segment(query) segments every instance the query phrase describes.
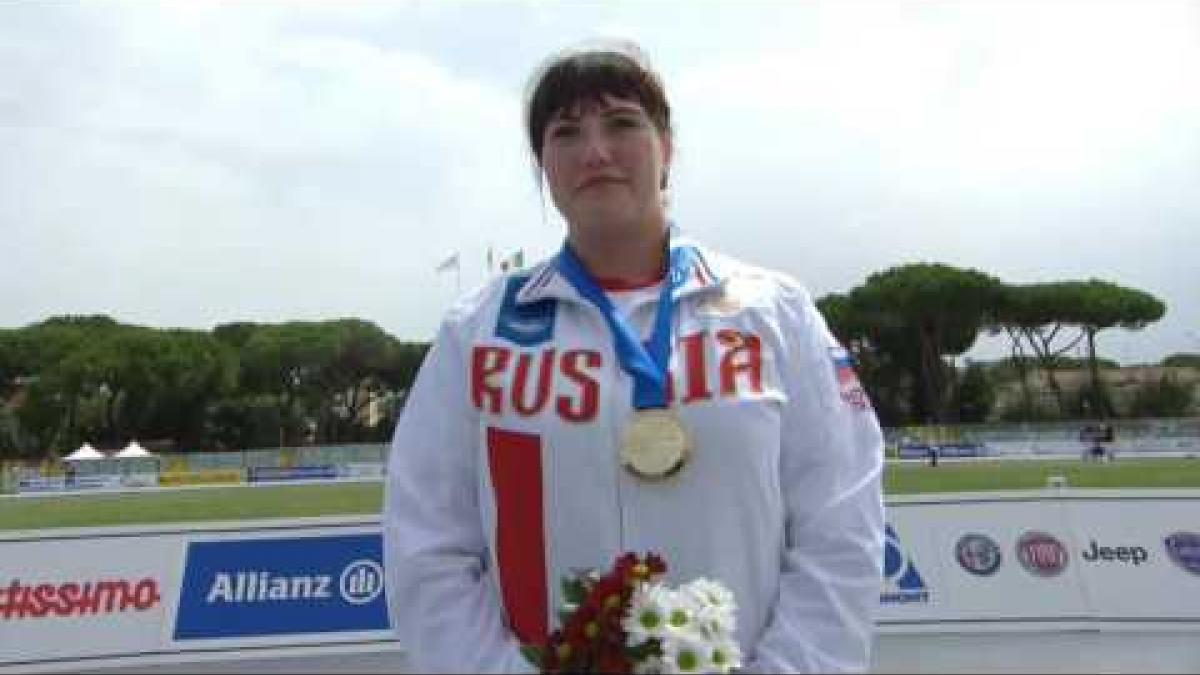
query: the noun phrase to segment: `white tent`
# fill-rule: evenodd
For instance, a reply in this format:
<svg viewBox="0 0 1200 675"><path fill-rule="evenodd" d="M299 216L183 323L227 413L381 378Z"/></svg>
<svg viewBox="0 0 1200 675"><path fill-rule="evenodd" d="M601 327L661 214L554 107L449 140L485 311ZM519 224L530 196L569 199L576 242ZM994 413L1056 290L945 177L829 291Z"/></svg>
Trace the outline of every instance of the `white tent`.
<svg viewBox="0 0 1200 675"><path fill-rule="evenodd" d="M154 457L155 455L144 448L134 439L124 448L115 454L114 457L119 458L137 458Z"/></svg>
<svg viewBox="0 0 1200 675"><path fill-rule="evenodd" d="M89 460L104 459L105 455L101 453L88 443L85 443L76 450L63 458L63 461L74 461Z"/></svg>

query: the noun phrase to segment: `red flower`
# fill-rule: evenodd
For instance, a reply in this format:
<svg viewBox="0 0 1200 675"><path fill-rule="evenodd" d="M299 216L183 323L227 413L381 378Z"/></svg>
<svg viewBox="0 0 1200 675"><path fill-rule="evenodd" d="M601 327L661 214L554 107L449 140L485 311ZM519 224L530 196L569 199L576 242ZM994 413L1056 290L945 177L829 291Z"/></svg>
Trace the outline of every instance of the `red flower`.
<svg viewBox="0 0 1200 675"><path fill-rule="evenodd" d="M561 631L554 631L549 639L543 654L543 662L541 666L544 671L548 673L554 673L563 670L564 662L560 649L564 643L562 636Z"/></svg>
<svg viewBox="0 0 1200 675"><path fill-rule="evenodd" d="M614 564L613 574L626 583L630 578L634 567L640 562L636 554L630 552L618 557Z"/></svg>
<svg viewBox="0 0 1200 675"><path fill-rule="evenodd" d="M646 564L649 569L650 576L655 577L665 574L667 570L666 562L659 554L649 553L646 558Z"/></svg>
<svg viewBox="0 0 1200 675"><path fill-rule="evenodd" d="M601 578L593 587L590 598L594 598L598 610L602 614L618 611L622 608L627 595L626 586L621 577L610 575Z"/></svg>
<svg viewBox="0 0 1200 675"><path fill-rule="evenodd" d="M598 615L595 607L590 604L584 604L575 611L563 627L563 638L575 649L581 652L586 650L587 646L596 636L588 634L588 625L596 622Z"/></svg>
<svg viewBox="0 0 1200 675"><path fill-rule="evenodd" d="M612 649L606 649L600 653L595 661L595 671L601 673L626 674L632 672L632 663L622 650Z"/></svg>
<svg viewBox="0 0 1200 675"><path fill-rule="evenodd" d="M622 579L623 583L630 585L639 581L645 581L665 573L666 565L661 556L653 553L648 553L644 560L632 553L626 553L618 558L614 565L614 575Z"/></svg>
<svg viewBox="0 0 1200 675"><path fill-rule="evenodd" d="M618 556L609 572L602 575L593 573L574 579L564 579L564 590L579 603L560 628L551 633L541 664L544 672L552 673L573 672L632 673L634 662L627 649L628 635L620 624L628 609L635 585L639 582L650 581L666 572L665 560L657 554L649 553L643 558L632 552Z"/></svg>

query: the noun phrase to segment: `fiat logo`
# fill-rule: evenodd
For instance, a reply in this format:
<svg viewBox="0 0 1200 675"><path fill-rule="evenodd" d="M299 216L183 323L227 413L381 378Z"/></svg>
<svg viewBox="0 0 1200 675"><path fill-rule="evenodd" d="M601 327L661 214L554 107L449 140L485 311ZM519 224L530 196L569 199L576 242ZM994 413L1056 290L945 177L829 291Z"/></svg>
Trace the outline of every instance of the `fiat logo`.
<svg viewBox="0 0 1200 675"><path fill-rule="evenodd" d="M1024 534L1019 538L1016 544L1016 554L1021 565L1030 573L1040 577L1053 577L1061 574L1068 564L1069 556L1066 547L1055 537L1047 533L1039 531L1032 531Z"/></svg>

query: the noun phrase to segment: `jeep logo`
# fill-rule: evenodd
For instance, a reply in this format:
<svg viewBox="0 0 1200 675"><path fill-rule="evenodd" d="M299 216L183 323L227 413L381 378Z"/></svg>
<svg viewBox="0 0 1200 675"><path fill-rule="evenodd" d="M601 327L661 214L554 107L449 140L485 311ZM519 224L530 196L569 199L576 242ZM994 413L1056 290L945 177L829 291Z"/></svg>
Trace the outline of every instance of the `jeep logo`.
<svg viewBox="0 0 1200 675"><path fill-rule="evenodd" d="M1083 560L1090 562L1116 562L1126 564L1139 565L1148 561L1148 551L1142 546L1119 546L1115 547L1101 546L1093 539L1090 548L1082 553Z"/></svg>

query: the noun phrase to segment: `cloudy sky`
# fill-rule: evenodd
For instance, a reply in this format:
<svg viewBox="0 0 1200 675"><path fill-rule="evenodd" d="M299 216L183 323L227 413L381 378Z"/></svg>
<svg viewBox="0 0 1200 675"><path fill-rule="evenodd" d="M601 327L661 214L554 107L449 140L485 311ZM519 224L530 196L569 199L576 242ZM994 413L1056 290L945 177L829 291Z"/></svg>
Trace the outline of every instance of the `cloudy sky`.
<svg viewBox="0 0 1200 675"><path fill-rule="evenodd" d="M1101 353L1130 364L1200 348L1200 3L1150 2L689 2L213 2L53 2L5 0L0 9L0 327L17 327L62 313L101 313L142 325L207 328L229 322L364 317L403 339L428 339L453 296L484 281L486 249L546 256L561 244L562 222L538 193L521 131L521 99L529 74L547 54L587 37L616 36L638 40L660 68L673 101L678 131L672 213L678 224L718 249L797 276L817 295L854 288L873 272L906 262L936 262L979 269L1009 282L1100 278L1153 293L1169 305L1165 320L1140 333L1115 330L1100 334ZM434 271L454 251L461 255L460 273ZM984 340L971 354L989 358L1001 347Z"/></svg>

